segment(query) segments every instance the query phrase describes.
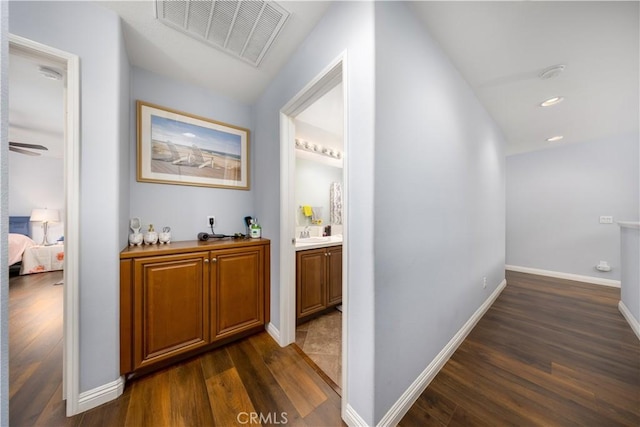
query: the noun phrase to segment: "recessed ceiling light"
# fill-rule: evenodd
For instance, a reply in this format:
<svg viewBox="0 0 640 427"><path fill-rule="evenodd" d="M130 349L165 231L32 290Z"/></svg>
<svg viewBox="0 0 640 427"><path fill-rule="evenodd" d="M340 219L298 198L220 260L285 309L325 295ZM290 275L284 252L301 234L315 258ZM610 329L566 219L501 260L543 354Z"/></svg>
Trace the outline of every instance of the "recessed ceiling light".
<svg viewBox="0 0 640 427"><path fill-rule="evenodd" d="M564 100L564 97L558 96L560 97L556 97L550 98L541 103L540 106L545 107L553 106L558 104Z"/></svg>
<svg viewBox="0 0 640 427"><path fill-rule="evenodd" d="M551 142L555 142L559 141L563 139L563 136L559 135L545 139L547 140L545 141Z"/></svg>
<svg viewBox="0 0 640 427"><path fill-rule="evenodd" d="M548 79L556 77L563 71L564 71L566 67L562 64L558 64L547 68L540 73L539 76L542 79Z"/></svg>
<svg viewBox="0 0 640 427"><path fill-rule="evenodd" d="M51 68L43 66L40 66L39 69L40 74L44 77L48 79L55 80L62 80L62 74L59 72Z"/></svg>

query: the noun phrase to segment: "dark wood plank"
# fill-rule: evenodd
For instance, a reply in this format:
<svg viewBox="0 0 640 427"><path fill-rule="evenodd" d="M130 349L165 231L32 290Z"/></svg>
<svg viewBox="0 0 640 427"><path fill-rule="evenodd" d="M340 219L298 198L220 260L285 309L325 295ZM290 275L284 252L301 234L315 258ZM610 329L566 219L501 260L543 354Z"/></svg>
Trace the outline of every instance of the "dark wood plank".
<svg viewBox="0 0 640 427"><path fill-rule="evenodd" d="M312 376L306 375L305 369L310 368L305 362L298 359L292 363L287 363L291 356L280 351L272 356L264 362L276 380L296 409L301 416L306 417L329 398L314 381Z"/></svg>
<svg viewBox="0 0 640 427"><path fill-rule="evenodd" d="M65 420L65 409L61 394L62 374L62 349L63 287L53 285L64 277L61 271L11 277L9 283L9 299L10 405L10 423L15 426L48 425L73 425L73 421Z"/></svg>
<svg viewBox="0 0 640 427"><path fill-rule="evenodd" d="M423 393L403 419L401 425L423 425L440 410L438 422L451 415L444 425L617 425L640 426L640 342L616 308L621 294L619 289L520 273L507 272L507 287ZM437 408L443 396L446 400L443 408ZM434 400L434 392L441 399Z"/></svg>
<svg viewBox="0 0 640 427"><path fill-rule="evenodd" d="M157 425L177 426L186 425L213 425L214 423L208 397L208 391L203 377L200 363L198 359L191 359L149 376L142 381L133 381L126 421L126 425L139 426L146 425L150 426Z"/></svg>
<svg viewBox="0 0 640 427"><path fill-rule="evenodd" d="M235 368L230 368L206 380L209 400L216 426L229 426L239 424L245 421L251 415L244 415L249 414L256 413L242 381ZM260 423L251 425L262 425Z"/></svg>
<svg viewBox="0 0 640 427"><path fill-rule="evenodd" d="M62 358L62 287L51 285L61 278L62 274L47 273L22 277L12 278L10 297L14 351L18 356L11 359L10 422L12 426L161 426L187 426L240 425L237 418L241 412L260 421L260 416L267 420L262 425L281 425L285 415L289 425L337 426L344 425L340 418L340 398L304 361L291 346L282 348L265 332L208 352L157 372L128 381L121 397L104 405L67 419L61 392ZM57 316L53 300L56 294L60 305Z"/></svg>
<svg viewBox="0 0 640 427"><path fill-rule="evenodd" d="M261 356L249 340L244 340L228 347L228 351L257 412L266 415L272 413L280 412L285 412L290 424L305 426L302 416L297 411L295 407L288 397L264 362Z"/></svg>

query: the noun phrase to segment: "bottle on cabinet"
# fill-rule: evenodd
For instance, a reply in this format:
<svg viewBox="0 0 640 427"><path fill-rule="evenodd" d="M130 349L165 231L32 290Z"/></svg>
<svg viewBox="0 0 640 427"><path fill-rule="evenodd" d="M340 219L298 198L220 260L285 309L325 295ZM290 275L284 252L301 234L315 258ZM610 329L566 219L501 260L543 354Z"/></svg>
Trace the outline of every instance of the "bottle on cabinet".
<svg viewBox="0 0 640 427"><path fill-rule="evenodd" d="M250 237L253 238L260 238L261 236L261 227L258 222L257 218L253 218L251 223L250 226Z"/></svg>

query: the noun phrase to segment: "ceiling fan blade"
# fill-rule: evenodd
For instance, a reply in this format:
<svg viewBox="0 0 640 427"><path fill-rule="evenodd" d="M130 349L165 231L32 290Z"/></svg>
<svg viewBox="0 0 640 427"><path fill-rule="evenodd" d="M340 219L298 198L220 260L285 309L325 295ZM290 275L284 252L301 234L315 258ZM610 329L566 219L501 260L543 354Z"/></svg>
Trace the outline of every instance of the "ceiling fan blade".
<svg viewBox="0 0 640 427"><path fill-rule="evenodd" d="M10 140L9 145L12 146L26 148L42 150L47 150L48 152L48 148L44 146L35 144L28 144L26 143L12 142Z"/></svg>
<svg viewBox="0 0 640 427"><path fill-rule="evenodd" d="M23 154L33 156L40 156L41 154L39 153L30 151L15 147L11 146L9 146L9 150L12 151Z"/></svg>

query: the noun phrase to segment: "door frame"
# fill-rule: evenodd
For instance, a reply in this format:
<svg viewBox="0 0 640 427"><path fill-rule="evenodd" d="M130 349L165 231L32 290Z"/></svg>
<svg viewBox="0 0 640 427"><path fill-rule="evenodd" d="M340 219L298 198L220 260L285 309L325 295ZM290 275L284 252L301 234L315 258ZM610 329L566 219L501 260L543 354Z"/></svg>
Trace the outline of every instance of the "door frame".
<svg viewBox="0 0 640 427"><path fill-rule="evenodd" d="M16 35L9 34L9 50L16 50L31 55L48 58L66 64L66 76L64 96L65 119L64 140L64 183L65 209L64 228L65 238L63 314L63 364L62 397L66 402L66 415L71 416L79 413L79 261L79 232L80 156L80 61L78 56Z"/></svg>
<svg viewBox="0 0 640 427"><path fill-rule="evenodd" d="M348 258L349 254L348 223L348 156L349 152L348 135L348 83L347 53L345 50L280 109L280 280L280 320L279 343L283 347L295 342L296 320L296 279L295 228L295 127L294 118L342 81L343 87L344 125L343 146L343 259L342 304L343 308L342 325L342 416L344 420L347 403L348 375L348 316L349 310L348 287Z"/></svg>

